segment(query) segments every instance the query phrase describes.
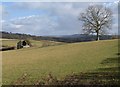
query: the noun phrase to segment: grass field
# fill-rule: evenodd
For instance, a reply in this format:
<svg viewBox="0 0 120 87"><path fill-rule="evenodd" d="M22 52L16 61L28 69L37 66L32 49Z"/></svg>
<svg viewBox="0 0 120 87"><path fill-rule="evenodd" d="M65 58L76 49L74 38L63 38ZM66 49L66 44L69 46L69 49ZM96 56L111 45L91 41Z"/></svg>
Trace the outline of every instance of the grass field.
<svg viewBox="0 0 120 87"><path fill-rule="evenodd" d="M17 80L21 75L25 74L29 75L29 80L24 84L33 84L36 80L49 74L50 73L51 73L58 78L61 79L65 76L74 72L74 73L85 72L96 70L97 70L100 68L104 68L115 67L119 64L115 63L109 64L104 65L100 63L109 58L116 58L118 53L118 40L106 40L102 41L85 42L77 43L67 44L52 46L40 48L38 45L39 45L39 41L33 41L32 43L36 44L38 46L34 47L17 50L6 51L2 52L2 60L3 66L2 64L3 72L3 76L2 78L3 84L8 85L6 84L11 84L11 82ZM11 42L9 42L10 45L14 44Z"/></svg>
<svg viewBox="0 0 120 87"><path fill-rule="evenodd" d="M51 46L64 44L65 43L59 42L50 41L44 40L38 41L34 40L30 40L30 41L34 48L35 47L40 47ZM20 40L14 39L0 39L0 43L2 43L2 46L17 46L17 42Z"/></svg>

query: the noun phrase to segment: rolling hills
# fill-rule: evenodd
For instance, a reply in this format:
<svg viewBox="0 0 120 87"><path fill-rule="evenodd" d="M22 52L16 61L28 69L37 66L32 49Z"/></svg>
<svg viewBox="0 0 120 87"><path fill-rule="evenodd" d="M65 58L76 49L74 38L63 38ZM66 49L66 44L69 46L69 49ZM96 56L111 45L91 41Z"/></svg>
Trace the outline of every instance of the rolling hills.
<svg viewBox="0 0 120 87"><path fill-rule="evenodd" d="M52 41L65 42L70 43L79 42L94 41L96 40L96 35L81 34L66 35L62 35L50 36L38 36L27 34L16 33L6 32L2 31L4 32L0 32L0 33L2 36L2 38L15 39L26 39L39 40L37 41L42 40L47 40ZM118 38L118 35L98 35L100 36L100 40L103 40L116 39Z"/></svg>
<svg viewBox="0 0 120 87"><path fill-rule="evenodd" d="M108 58L116 58L118 53L118 40L105 40L103 41L97 41L87 42L75 43L67 44L52 46L44 47L42 48L38 46L34 47L17 50L6 51L2 52L2 56L3 76L3 84L10 84L14 81L18 79L21 75L25 74L29 75L29 79L23 84L33 84L36 80L45 76L51 73L55 76L60 79L64 78L65 76L74 72L74 73L87 72L96 70L100 68L106 68L115 67L119 64L115 63L104 65L103 65L100 63ZM39 42L34 41L33 40L34 44L38 44Z"/></svg>

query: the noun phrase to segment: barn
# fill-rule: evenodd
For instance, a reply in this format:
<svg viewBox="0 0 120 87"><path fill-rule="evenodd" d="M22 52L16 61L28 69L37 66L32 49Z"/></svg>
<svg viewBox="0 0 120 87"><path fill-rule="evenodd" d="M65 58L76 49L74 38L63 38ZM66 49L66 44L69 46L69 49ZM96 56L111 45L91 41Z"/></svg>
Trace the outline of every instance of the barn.
<svg viewBox="0 0 120 87"><path fill-rule="evenodd" d="M17 49L26 48L27 48L32 46L29 40L20 40L17 44Z"/></svg>

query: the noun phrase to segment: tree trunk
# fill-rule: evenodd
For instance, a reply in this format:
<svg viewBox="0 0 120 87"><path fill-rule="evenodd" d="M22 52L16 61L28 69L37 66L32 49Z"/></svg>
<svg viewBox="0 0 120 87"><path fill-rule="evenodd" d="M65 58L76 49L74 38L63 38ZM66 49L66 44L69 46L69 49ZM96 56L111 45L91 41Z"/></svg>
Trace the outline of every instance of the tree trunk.
<svg viewBox="0 0 120 87"><path fill-rule="evenodd" d="M96 42L97 41L99 40L99 31L96 32L97 34Z"/></svg>

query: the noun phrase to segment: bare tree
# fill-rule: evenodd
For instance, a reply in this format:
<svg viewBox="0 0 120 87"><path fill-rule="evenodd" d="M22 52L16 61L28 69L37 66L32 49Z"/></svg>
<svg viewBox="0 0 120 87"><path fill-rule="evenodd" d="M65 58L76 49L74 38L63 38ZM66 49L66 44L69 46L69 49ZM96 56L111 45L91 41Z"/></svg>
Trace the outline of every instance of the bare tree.
<svg viewBox="0 0 120 87"><path fill-rule="evenodd" d="M86 11L80 14L80 16L79 21L80 19L83 23L83 27L82 25L84 33L88 34L95 33L96 33L97 37L96 40L99 40L99 36L100 34L104 34L109 30L107 29L111 29L112 21L112 12L110 8L106 7L105 7L102 5L91 5L93 6L89 6L86 10Z"/></svg>

